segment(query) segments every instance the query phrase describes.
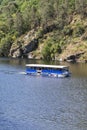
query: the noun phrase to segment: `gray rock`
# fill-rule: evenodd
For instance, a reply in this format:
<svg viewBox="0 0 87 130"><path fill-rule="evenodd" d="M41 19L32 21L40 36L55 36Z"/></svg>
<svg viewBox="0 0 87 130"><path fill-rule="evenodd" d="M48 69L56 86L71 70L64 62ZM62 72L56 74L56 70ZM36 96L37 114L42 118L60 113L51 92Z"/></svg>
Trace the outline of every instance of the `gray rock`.
<svg viewBox="0 0 87 130"><path fill-rule="evenodd" d="M23 54L29 53L30 52L36 49L38 45L38 39L33 39L31 42L22 48L23 52Z"/></svg>

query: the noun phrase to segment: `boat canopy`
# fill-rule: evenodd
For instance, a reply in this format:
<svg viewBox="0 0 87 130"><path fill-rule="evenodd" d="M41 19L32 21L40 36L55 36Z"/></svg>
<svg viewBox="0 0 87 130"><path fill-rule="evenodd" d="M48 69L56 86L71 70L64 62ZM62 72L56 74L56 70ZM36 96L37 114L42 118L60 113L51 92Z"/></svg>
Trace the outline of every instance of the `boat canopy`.
<svg viewBox="0 0 87 130"><path fill-rule="evenodd" d="M67 66L55 65L50 65L38 64L26 64L26 67L30 67L43 68L49 68L60 69L64 69L69 67Z"/></svg>

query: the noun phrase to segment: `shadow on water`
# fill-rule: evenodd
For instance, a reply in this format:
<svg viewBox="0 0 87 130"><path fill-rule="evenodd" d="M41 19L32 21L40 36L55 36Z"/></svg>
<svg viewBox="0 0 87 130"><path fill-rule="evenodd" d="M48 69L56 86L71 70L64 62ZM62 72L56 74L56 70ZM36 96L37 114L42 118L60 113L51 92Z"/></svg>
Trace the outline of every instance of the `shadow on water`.
<svg viewBox="0 0 87 130"><path fill-rule="evenodd" d="M40 60L26 59L14 58L16 59L12 58L0 58L0 64L6 64L15 65L19 65L32 64L49 64L53 65L51 64L59 65L61 63L57 61L52 61Z"/></svg>

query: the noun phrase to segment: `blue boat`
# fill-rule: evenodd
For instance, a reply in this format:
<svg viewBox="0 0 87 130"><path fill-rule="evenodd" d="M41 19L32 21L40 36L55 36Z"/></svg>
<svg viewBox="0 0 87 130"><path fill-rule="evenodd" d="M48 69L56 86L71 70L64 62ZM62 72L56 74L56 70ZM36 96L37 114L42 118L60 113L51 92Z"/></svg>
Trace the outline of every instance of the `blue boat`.
<svg viewBox="0 0 87 130"><path fill-rule="evenodd" d="M33 75L40 75L44 76L57 77L69 77L70 76L69 67L67 66L55 65L51 65L37 64L26 64L26 74Z"/></svg>

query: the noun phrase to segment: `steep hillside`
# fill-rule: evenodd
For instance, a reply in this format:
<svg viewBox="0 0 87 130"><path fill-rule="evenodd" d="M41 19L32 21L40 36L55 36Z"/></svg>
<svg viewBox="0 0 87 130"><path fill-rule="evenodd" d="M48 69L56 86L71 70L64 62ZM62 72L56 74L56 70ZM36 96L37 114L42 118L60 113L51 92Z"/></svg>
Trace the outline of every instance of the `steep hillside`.
<svg viewBox="0 0 87 130"><path fill-rule="evenodd" d="M79 15L74 15L72 20L71 23L65 28L70 28L72 30L72 34L71 36L67 35L66 34L65 39L68 39L68 43L67 43L65 48L60 56L62 59L69 59L70 55L71 56L71 60L75 60L79 62L86 62L87 60L87 18L81 19L81 16Z"/></svg>
<svg viewBox="0 0 87 130"><path fill-rule="evenodd" d="M44 3L43 0L25 0L27 1L19 0L1 0L0 3L0 56L4 56L3 57L7 56L25 58L45 59L48 60L64 60L71 61L86 62L87 60L87 51L86 47L87 39L87 0L79 1L81 0L70 0L72 1L64 0L44 0Z"/></svg>
<svg viewBox="0 0 87 130"><path fill-rule="evenodd" d="M32 30L28 32L29 33L23 35L19 38L13 43L10 52L10 56L15 57L23 57L39 59L44 59L44 58L48 60L48 59L59 60L75 61L80 62L85 62L87 59L87 18L81 19L81 16L76 14L75 13L72 17L72 18L71 22L67 25L61 30L60 31L51 26L48 27L48 30L44 30L41 28L37 28L36 30Z"/></svg>

